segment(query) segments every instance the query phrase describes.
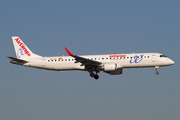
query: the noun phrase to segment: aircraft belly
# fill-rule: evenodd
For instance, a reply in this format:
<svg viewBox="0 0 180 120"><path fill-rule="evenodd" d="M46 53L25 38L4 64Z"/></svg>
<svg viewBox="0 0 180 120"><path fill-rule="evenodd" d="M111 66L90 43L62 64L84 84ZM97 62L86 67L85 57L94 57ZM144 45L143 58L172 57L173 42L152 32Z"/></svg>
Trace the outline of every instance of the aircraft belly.
<svg viewBox="0 0 180 120"><path fill-rule="evenodd" d="M74 68L74 64L72 63L66 63L68 64L64 63L52 63L50 64L46 64L45 68L47 69L56 70L73 70Z"/></svg>

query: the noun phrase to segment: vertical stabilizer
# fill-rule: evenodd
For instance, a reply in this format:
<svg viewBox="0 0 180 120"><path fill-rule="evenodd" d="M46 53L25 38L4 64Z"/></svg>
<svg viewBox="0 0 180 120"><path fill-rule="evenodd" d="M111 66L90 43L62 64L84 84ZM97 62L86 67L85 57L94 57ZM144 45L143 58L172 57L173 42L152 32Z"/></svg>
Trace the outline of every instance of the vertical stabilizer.
<svg viewBox="0 0 180 120"><path fill-rule="evenodd" d="M23 42L18 36L12 36L12 40L14 45L16 56L18 59L28 60L26 59L30 58L34 58L41 57L41 56L34 54Z"/></svg>

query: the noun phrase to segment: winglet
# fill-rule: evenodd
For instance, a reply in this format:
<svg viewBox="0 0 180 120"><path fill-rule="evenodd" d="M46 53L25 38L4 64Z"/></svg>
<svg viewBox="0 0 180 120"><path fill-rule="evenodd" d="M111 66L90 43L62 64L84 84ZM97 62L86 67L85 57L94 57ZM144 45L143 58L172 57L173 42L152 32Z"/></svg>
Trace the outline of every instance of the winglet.
<svg viewBox="0 0 180 120"><path fill-rule="evenodd" d="M73 54L65 47L66 52L67 50L68 55L73 56L75 54Z"/></svg>

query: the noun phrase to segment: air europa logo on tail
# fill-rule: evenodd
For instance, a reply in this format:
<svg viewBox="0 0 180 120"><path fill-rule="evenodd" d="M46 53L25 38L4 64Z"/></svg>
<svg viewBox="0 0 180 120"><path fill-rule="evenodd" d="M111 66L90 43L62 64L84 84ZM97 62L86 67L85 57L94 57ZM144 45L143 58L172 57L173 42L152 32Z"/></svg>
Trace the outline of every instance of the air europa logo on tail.
<svg viewBox="0 0 180 120"><path fill-rule="evenodd" d="M19 45L25 53L26 54L29 56L31 55L27 49L25 47L24 43L22 42L21 41L19 38L17 38L14 40L18 43L16 44L20 44Z"/></svg>

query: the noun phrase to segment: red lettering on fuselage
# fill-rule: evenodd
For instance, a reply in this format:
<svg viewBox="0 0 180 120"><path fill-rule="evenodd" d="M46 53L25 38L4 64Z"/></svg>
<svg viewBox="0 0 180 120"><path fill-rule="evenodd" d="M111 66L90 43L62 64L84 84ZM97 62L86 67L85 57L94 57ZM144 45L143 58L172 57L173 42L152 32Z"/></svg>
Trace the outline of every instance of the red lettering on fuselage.
<svg viewBox="0 0 180 120"><path fill-rule="evenodd" d="M24 43L23 44L19 38L16 38L15 40L24 51L26 55L27 54L29 57L31 55L27 49L25 48Z"/></svg>
<svg viewBox="0 0 180 120"><path fill-rule="evenodd" d="M126 57L126 55L111 55L108 57Z"/></svg>

